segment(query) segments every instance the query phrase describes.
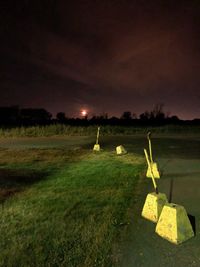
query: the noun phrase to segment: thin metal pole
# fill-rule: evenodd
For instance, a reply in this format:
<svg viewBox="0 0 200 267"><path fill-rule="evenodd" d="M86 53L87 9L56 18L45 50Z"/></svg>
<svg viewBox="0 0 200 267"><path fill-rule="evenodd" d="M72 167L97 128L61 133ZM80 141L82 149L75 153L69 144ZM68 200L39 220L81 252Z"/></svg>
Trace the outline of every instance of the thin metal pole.
<svg viewBox="0 0 200 267"><path fill-rule="evenodd" d="M147 151L146 150L145 148L144 151L146 159L148 166L148 167L150 170L152 180L154 188L156 193L158 194L158 189L154 176L152 169L151 163L150 163Z"/></svg>
<svg viewBox="0 0 200 267"><path fill-rule="evenodd" d="M98 144L99 138L100 127L98 127L97 133L96 144Z"/></svg>
<svg viewBox="0 0 200 267"><path fill-rule="evenodd" d="M151 163L153 163L152 150L151 141L150 136L151 138L151 132L148 132L147 137L149 143L149 147L150 159Z"/></svg>

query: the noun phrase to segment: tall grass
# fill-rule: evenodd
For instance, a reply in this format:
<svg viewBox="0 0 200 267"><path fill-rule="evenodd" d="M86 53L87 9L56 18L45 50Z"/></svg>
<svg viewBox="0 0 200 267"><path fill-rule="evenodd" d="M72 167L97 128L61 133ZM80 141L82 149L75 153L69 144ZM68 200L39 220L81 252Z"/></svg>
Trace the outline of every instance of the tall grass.
<svg viewBox="0 0 200 267"><path fill-rule="evenodd" d="M60 136L84 136L95 135L97 130L97 126L72 126L61 124L53 124L55 125L42 126L20 127L13 128L7 129L0 128L0 137L39 137ZM112 126L109 125L101 127L101 134L106 135L123 135L144 134L150 131L155 133L168 134L200 134L200 126L187 126L173 125L169 125L158 127L150 127L118 126Z"/></svg>

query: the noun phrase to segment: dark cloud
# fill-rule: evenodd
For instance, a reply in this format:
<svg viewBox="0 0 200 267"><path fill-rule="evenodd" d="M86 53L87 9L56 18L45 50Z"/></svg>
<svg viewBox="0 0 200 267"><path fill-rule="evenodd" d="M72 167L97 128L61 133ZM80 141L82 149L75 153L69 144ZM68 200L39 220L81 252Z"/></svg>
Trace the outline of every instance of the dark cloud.
<svg viewBox="0 0 200 267"><path fill-rule="evenodd" d="M198 88L200 84L199 71L200 63L200 6L199 1L119 1L98 0L88 1L53 1L32 1L24 0L14 4L8 1L2 8L1 54L3 59L0 64L1 72L1 85L3 96L0 101L1 105L15 104L44 107L53 112L64 111L69 115L78 114L78 110L83 106L88 108L93 113L107 112L111 115L118 115L128 109L139 113L159 102L165 103L166 109L182 117L189 118L198 117L200 113Z"/></svg>

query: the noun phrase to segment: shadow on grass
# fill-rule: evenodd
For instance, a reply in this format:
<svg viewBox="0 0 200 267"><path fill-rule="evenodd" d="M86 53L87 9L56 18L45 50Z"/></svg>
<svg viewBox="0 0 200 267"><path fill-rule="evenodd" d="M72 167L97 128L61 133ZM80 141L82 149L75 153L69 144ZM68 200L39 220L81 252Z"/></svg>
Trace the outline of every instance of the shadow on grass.
<svg viewBox="0 0 200 267"><path fill-rule="evenodd" d="M0 169L0 204L3 204L7 199L11 197L17 193L24 191L25 189L33 184L38 182L46 178L48 174L47 172L38 171L34 170L21 169L17 170L4 169Z"/></svg>

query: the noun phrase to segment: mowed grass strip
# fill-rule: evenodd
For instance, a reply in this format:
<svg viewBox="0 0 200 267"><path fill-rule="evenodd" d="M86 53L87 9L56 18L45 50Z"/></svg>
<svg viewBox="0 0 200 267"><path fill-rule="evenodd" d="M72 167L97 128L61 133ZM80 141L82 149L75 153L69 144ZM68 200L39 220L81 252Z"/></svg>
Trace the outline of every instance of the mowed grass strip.
<svg viewBox="0 0 200 267"><path fill-rule="evenodd" d="M129 222L128 209L134 199L134 190L143 167L143 159L131 154L117 156L112 152L102 152L95 154L90 151L60 151L61 157L57 150L46 150L45 156L41 150L28 150L19 152L21 156L21 163L19 157L13 162L12 152L15 156L16 151L6 151L11 155L6 157L0 157L2 171L6 172L11 171L11 175L7 174L10 182L6 183L2 178L0 173L0 184L4 191L11 190L12 186L19 189L1 203L0 244L0 266L65 266L69 267L74 266L90 267L99 266L113 266L113 260L112 249L122 225ZM12 180L16 171L18 179ZM20 181L20 177L26 176L25 180ZM42 176L37 180L37 174ZM32 180L28 181L31 176Z"/></svg>

